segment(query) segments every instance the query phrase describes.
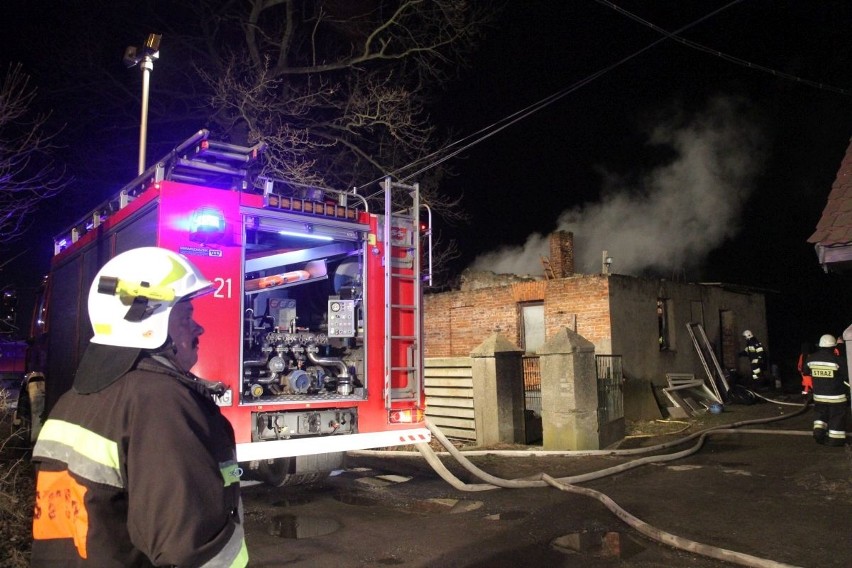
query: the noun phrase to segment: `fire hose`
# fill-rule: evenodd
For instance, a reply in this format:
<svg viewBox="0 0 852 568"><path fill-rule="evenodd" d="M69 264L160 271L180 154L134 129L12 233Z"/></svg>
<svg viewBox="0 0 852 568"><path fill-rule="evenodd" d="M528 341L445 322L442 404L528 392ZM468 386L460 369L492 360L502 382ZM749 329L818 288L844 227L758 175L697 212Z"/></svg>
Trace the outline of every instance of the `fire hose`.
<svg viewBox="0 0 852 568"><path fill-rule="evenodd" d="M443 463L428 443L419 443L414 446L441 478L457 490L471 492L491 490L501 488L527 488L551 486L563 491L586 496L597 500L620 519L649 539L678 549L738 565L759 568L794 568L788 564L781 563L747 554L697 542L659 529L645 522L626 511L607 495L592 489L580 487L574 484L602 478L647 464L671 461L694 454L701 448L708 436L735 433L796 435L813 435L808 431L739 428L748 425L763 424L797 416L807 410L808 405L804 404L795 412L776 417L740 421L728 425L708 428L678 440L641 448L579 451L500 451L462 452L455 447L437 427L427 420L427 427L435 438L465 469L485 483L469 484L457 478ZM513 456L603 456L634 455L658 451L680 445L696 439L695 444L689 448L674 453L649 456L593 472L568 477L556 478L544 473L522 479L502 479L489 474L476 466L465 455L483 454ZM418 452L388 452L358 451L363 455L410 455Z"/></svg>

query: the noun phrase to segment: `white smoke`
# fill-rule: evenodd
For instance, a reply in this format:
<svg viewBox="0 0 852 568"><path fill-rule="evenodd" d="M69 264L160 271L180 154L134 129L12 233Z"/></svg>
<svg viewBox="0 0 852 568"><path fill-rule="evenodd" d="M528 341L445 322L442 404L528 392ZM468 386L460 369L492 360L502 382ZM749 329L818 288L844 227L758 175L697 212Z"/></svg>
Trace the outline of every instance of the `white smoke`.
<svg viewBox="0 0 852 568"><path fill-rule="evenodd" d="M686 121L680 113L672 113L668 119L650 130L648 144L669 146L675 156L668 164L660 166L641 176L641 183L627 183L623 177L603 171L604 183L601 200L595 203L587 203L562 213L558 219L557 230L573 231L575 247L575 272L580 273L597 273L601 271L601 254L605 249L614 260L611 271L621 274L639 274L645 271L673 271L698 266L709 253L737 232L743 205L751 192L751 185L760 163L760 136L755 126L746 116L741 102L719 97L709 103L706 110ZM542 272L540 257L549 255L548 235L533 232L522 246L506 247L478 256L473 263L471 269L516 274L538 274Z"/></svg>

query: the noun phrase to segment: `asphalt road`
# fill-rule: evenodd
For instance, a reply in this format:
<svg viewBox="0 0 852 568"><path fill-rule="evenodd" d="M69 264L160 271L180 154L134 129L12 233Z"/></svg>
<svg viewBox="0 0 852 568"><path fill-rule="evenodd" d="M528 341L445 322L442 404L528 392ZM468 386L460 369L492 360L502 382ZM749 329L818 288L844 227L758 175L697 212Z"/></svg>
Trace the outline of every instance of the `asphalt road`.
<svg viewBox="0 0 852 568"><path fill-rule="evenodd" d="M274 489L258 485L245 488L246 526L252 566L404 566L507 567L511 566L656 567L719 567L731 564L672 548L644 537L596 500L549 487L469 492L453 489L421 457L348 456L346 469L316 488ZM754 556L767 566L771 560L781 565L849 568L852 560L852 449L819 447L808 435L738 433L712 435L694 455L669 462L650 464L578 485L603 492L629 513L659 529L698 542ZM616 456L576 457L510 457L494 454L469 458L480 468L502 479L521 479L543 472L557 478L608 468L637 458ZM792 413L796 409L768 403L747 407L731 407L719 417L706 417L675 436L655 435L627 440L632 445L651 446L710 426ZM807 432L812 418L811 411L757 428ZM448 456L441 459L456 476L471 484L480 482Z"/></svg>

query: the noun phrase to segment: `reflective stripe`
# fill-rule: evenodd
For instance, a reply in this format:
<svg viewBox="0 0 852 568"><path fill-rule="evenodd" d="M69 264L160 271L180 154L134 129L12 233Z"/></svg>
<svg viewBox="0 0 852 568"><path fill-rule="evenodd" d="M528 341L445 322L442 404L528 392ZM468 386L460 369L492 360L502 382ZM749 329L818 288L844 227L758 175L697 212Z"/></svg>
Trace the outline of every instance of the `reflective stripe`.
<svg viewBox="0 0 852 568"><path fill-rule="evenodd" d="M227 544L223 548L216 556L206 563L202 565L202 568L242 568L247 566L249 558L242 525L236 525L233 533Z"/></svg>
<svg viewBox="0 0 852 568"><path fill-rule="evenodd" d="M826 403L833 404L838 403L842 403L847 401L847 397L845 394L833 395L820 395L814 394L813 398L814 402Z"/></svg>
<svg viewBox="0 0 852 568"><path fill-rule="evenodd" d="M811 361L807 363L811 373L810 373L813 378L823 378L834 379L836 372L841 368L837 363L830 361Z"/></svg>
<svg viewBox="0 0 852 568"><path fill-rule="evenodd" d="M811 368L811 376L814 378L826 378L833 379L836 371L831 369L821 368Z"/></svg>
<svg viewBox="0 0 852 568"><path fill-rule="evenodd" d="M824 430L827 429L827 423L823 421L819 420L815 420L813 424L813 428L816 429L820 429Z"/></svg>
<svg viewBox="0 0 852 568"><path fill-rule="evenodd" d="M45 458L59 461L67 465L68 470L90 481L120 488L124 487L120 470L117 443L77 425L57 419L49 419L42 428L33 451L33 458Z"/></svg>
<svg viewBox="0 0 852 568"><path fill-rule="evenodd" d="M829 430L828 434L829 438L840 439L845 439L846 435L845 431L835 430Z"/></svg>

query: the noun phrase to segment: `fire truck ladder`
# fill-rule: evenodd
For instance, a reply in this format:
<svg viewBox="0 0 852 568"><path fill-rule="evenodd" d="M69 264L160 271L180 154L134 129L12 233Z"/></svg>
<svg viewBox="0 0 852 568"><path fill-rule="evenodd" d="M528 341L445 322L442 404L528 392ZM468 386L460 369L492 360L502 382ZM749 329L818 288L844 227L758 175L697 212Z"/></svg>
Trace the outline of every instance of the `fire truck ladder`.
<svg viewBox="0 0 852 568"><path fill-rule="evenodd" d="M69 244L75 242L87 232L96 228L107 219L126 207L152 184L165 180L202 185L231 190L247 190L250 171L254 169L266 147L265 142L249 147L209 140L209 131L203 128L176 147L112 196L66 230L54 238L54 253L58 254Z"/></svg>
<svg viewBox="0 0 852 568"><path fill-rule="evenodd" d="M409 185L393 181L388 176L382 183L385 196L385 216L383 225L385 310L384 361L384 390L385 408L390 409L393 401L416 401L421 390L423 361L421 310L420 306L421 290L421 268L420 203L419 184Z"/></svg>
<svg viewBox="0 0 852 568"><path fill-rule="evenodd" d="M702 325L700 323L688 322L686 325L694 345L707 375L707 378L711 388L721 403L725 400L729 389L729 386ZM723 387L724 393L720 392L719 385ZM712 371L709 362L713 365Z"/></svg>

